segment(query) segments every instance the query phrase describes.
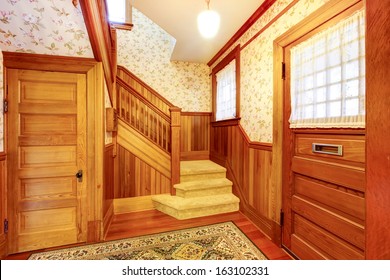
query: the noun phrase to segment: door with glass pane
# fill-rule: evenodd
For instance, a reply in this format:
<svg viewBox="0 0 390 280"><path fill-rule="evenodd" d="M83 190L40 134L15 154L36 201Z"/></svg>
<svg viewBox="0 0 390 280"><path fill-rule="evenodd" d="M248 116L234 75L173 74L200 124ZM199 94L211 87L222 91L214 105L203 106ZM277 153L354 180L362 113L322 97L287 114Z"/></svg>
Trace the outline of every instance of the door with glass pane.
<svg viewBox="0 0 390 280"><path fill-rule="evenodd" d="M364 22L364 13L356 8L345 11L332 22L318 28L319 32L312 32L283 49L286 67L285 92L285 129L283 143L283 210L285 214L285 221L282 238L284 246L301 259L364 259L365 239L365 115Z"/></svg>

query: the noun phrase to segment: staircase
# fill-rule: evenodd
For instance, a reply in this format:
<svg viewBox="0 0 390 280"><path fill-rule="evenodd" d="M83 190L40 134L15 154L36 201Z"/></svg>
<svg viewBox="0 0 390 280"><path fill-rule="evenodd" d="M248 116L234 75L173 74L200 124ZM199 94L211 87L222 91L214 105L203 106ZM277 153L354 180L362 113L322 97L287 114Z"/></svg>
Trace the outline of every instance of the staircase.
<svg viewBox="0 0 390 280"><path fill-rule="evenodd" d="M166 195L156 195L152 197L153 202L157 210L181 220L212 215L237 211L239 210L239 198L232 194L232 182L226 178L226 169L223 167L209 160L197 160L195 161L182 161L180 164L180 183L175 185L176 192L176 196Z"/></svg>

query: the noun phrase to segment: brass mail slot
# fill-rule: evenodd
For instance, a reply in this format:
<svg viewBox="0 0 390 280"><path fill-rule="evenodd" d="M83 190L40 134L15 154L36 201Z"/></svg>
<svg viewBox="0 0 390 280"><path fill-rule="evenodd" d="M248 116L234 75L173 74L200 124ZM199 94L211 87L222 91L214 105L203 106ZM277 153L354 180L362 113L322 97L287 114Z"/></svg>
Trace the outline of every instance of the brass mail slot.
<svg viewBox="0 0 390 280"><path fill-rule="evenodd" d="M318 153L332 155L342 156L343 154L343 146L341 145L326 144L318 143L312 143L312 152L314 153Z"/></svg>

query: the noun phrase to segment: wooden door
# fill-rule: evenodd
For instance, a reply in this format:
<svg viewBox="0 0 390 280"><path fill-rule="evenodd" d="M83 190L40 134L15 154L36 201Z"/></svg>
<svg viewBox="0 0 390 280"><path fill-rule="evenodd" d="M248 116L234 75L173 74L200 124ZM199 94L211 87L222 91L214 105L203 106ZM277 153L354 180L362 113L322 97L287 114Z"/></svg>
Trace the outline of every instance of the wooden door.
<svg viewBox="0 0 390 280"><path fill-rule="evenodd" d="M364 131L344 130L302 130L296 129L290 131L291 138L289 138L291 150L284 150L290 156L285 159L291 168L285 169L284 181L286 188L284 208L287 217L283 233L284 245L300 259L364 259L365 253L365 138ZM337 149L342 149L342 155L335 154ZM313 148L314 144L318 148L319 154Z"/></svg>
<svg viewBox="0 0 390 280"><path fill-rule="evenodd" d="M337 5L344 5L332 11L335 7L319 10L299 25L301 29L309 28L305 32L297 28L284 36L289 38L283 45L283 52L280 56L284 59L285 71L283 86L284 97L283 122L283 207L285 218L282 233L282 241L284 246L300 259L365 259L366 220L365 201L366 182L365 165L365 128L358 128L297 128L291 129L289 123L291 111L290 82L290 50L292 46L296 45L362 8L362 3L350 3L337 1ZM319 15L331 18L320 23L317 19ZM308 91L317 92L314 87L308 86Z"/></svg>
<svg viewBox="0 0 390 280"><path fill-rule="evenodd" d="M7 73L9 112L8 113L8 151L9 167L8 172L9 208L9 253L14 253L86 241L87 234L86 203L86 164L87 160L86 151L86 74L79 74L26 70L8 69ZM76 178L76 174L80 169L83 173L80 179Z"/></svg>

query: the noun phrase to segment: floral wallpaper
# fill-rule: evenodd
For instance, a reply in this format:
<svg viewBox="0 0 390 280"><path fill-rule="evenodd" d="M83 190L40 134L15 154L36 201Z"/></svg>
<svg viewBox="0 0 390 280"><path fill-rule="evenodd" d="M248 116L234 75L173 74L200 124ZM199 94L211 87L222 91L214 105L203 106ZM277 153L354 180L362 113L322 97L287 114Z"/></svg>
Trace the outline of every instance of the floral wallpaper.
<svg viewBox="0 0 390 280"><path fill-rule="evenodd" d="M0 46L3 51L12 51L32 53L72 56L93 57L92 49L90 43L80 7L75 8L70 0L2 0L0 11Z"/></svg>
<svg viewBox="0 0 390 280"><path fill-rule="evenodd" d="M118 64L124 66L175 105L183 109L181 111L204 112L211 112L211 85L209 75L210 68L205 64L176 61L170 60L176 41L171 35L166 32L135 8L133 8L133 20L134 28L130 31L118 30L117 34L118 40Z"/></svg>
<svg viewBox="0 0 390 280"><path fill-rule="evenodd" d="M1 0L0 11L0 51L32 53L92 58L93 54L88 35L80 7L75 8L70 0ZM0 52L0 100L3 100L3 62L2 55ZM3 151L3 123L2 102L1 101L0 128L0 151Z"/></svg>
<svg viewBox="0 0 390 280"><path fill-rule="evenodd" d="M308 15L313 12L324 4L330 0L300 0L292 7L247 46L241 52L241 124L247 134L252 141L256 141L268 143L272 143L273 99L273 41ZM293 0L277 0L271 7L235 44L224 54L228 54L233 48L239 44L242 46L252 38L274 18L280 14ZM224 58L222 56L212 67L217 64Z"/></svg>

